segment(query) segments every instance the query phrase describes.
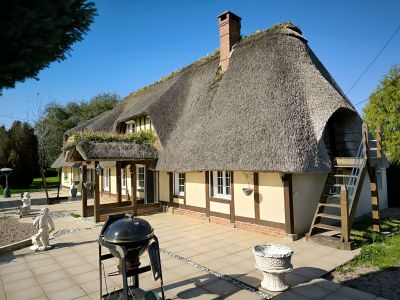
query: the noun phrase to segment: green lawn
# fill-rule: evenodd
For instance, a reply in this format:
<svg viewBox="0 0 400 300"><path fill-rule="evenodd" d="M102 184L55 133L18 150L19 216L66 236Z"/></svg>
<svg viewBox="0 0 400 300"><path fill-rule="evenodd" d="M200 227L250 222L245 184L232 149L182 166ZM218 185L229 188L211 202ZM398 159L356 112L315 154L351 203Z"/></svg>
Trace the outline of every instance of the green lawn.
<svg viewBox="0 0 400 300"><path fill-rule="evenodd" d="M381 269L389 269L400 265L400 218L386 218L381 221L381 227L383 232L390 232L391 234L387 236L373 232L372 229L371 220L366 219L354 224L354 229L351 230L351 237L358 245L362 247L359 255L358 255L351 261L336 270L340 272L346 272L354 270L357 267L369 267L367 266L377 267Z"/></svg>
<svg viewBox="0 0 400 300"><path fill-rule="evenodd" d="M10 187L11 189L11 193L14 194L19 194L23 192L34 192L41 191L43 190L42 185L42 178L35 178L30 186L26 188L14 188ZM58 182L58 177L48 177L47 179L46 177L47 187L50 188L54 188L58 186L59 180ZM0 187L0 193L2 196L3 191L2 187L1 189Z"/></svg>

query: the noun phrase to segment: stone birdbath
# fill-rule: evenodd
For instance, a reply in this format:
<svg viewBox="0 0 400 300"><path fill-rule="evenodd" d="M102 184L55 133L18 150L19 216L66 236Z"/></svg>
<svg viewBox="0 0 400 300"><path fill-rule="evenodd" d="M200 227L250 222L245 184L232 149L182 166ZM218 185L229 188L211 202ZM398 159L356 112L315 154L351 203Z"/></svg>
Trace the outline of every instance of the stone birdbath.
<svg viewBox="0 0 400 300"><path fill-rule="evenodd" d="M272 244L261 244L259 245L255 245L252 250L255 257L256 264L256 268L263 272L264 277L261 283L262 287L267 290L277 292L284 291L290 287L285 283L285 276L288 272L292 271L293 267L291 263L291 259L293 252L290 248L284 245Z"/></svg>

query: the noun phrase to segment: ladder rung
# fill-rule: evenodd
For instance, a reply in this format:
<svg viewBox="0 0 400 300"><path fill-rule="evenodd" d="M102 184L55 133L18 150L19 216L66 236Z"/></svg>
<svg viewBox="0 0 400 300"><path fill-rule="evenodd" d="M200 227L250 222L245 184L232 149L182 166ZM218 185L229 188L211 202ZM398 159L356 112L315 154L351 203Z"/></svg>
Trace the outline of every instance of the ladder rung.
<svg viewBox="0 0 400 300"><path fill-rule="evenodd" d="M316 215L323 218L326 218L339 220L341 220L341 216L329 214L324 213L320 213Z"/></svg>
<svg viewBox="0 0 400 300"><path fill-rule="evenodd" d="M369 150L376 151L378 149L375 147L371 148L370 146Z"/></svg>
<svg viewBox="0 0 400 300"><path fill-rule="evenodd" d="M319 203L320 206L325 206L330 207L341 208L341 205L340 204L332 203Z"/></svg>
<svg viewBox="0 0 400 300"><path fill-rule="evenodd" d="M314 227L320 228L322 229L336 231L340 232L341 231L341 227L325 224L319 223L318 223L313 225L315 226Z"/></svg>
<svg viewBox="0 0 400 300"><path fill-rule="evenodd" d="M358 177L355 175L350 175L352 174L347 175L341 174L335 174L332 176L337 177Z"/></svg>
<svg viewBox="0 0 400 300"><path fill-rule="evenodd" d="M353 165L334 165L335 168L352 168L355 166Z"/></svg>
<svg viewBox="0 0 400 300"><path fill-rule="evenodd" d="M334 198L340 198L340 195L338 194L322 194L322 196Z"/></svg>

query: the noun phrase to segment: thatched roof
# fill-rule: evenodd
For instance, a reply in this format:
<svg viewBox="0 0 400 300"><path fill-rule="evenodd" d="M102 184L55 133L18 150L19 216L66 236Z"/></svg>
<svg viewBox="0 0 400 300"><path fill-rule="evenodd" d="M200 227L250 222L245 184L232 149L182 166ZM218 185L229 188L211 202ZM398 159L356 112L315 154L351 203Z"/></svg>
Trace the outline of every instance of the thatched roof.
<svg viewBox="0 0 400 300"><path fill-rule="evenodd" d="M142 145L134 143L110 142L79 142L73 147L67 150L66 160L71 161L89 161L102 160L106 161L125 160L150 160L157 159L158 153L151 145Z"/></svg>
<svg viewBox="0 0 400 300"><path fill-rule="evenodd" d="M163 148L159 155L157 169L166 171L225 170L274 171L296 173L313 172L326 172L330 170L331 164L323 139L323 131L328 120L336 110L343 109L353 113L355 124L359 125L359 117L342 91L308 46L307 41L299 32L286 28L278 28L249 37L235 45L228 69L218 82L214 82L218 68L220 58L216 55L196 62L170 78L141 92L132 94L125 98L122 104L90 124L89 129L98 130L94 125L99 122L108 126L112 123L113 130L117 130L120 123L139 115L146 114L150 116ZM126 158L127 153L121 153Z"/></svg>
<svg viewBox="0 0 400 300"><path fill-rule="evenodd" d="M53 168L57 169L63 167L71 167L75 164L72 162L66 162L65 157L65 153L61 153L57 159L52 163L51 168Z"/></svg>

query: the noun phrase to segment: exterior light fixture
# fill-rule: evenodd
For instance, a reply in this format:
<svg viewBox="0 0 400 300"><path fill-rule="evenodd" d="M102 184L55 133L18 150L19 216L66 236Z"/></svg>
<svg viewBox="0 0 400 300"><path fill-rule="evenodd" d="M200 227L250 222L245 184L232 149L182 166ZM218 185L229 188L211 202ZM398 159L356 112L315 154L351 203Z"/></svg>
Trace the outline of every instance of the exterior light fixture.
<svg viewBox="0 0 400 300"><path fill-rule="evenodd" d="M102 168L99 163L98 163L95 169L97 174L97 175L101 175L102 169Z"/></svg>

